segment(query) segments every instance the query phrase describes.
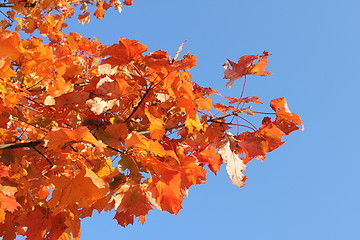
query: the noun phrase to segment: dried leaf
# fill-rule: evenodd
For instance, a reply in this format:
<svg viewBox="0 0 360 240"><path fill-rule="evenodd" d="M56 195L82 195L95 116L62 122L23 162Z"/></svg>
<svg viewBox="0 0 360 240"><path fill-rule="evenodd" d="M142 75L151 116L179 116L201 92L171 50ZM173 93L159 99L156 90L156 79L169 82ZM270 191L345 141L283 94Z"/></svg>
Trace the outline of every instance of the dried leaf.
<svg viewBox="0 0 360 240"><path fill-rule="evenodd" d="M229 140L225 140L225 141L219 149L219 153L226 164L226 169L228 173L232 183L237 186L242 187L245 185L246 178L242 171L246 170L246 166L242 160L243 159L240 159L238 155L233 152L230 147L230 142Z"/></svg>

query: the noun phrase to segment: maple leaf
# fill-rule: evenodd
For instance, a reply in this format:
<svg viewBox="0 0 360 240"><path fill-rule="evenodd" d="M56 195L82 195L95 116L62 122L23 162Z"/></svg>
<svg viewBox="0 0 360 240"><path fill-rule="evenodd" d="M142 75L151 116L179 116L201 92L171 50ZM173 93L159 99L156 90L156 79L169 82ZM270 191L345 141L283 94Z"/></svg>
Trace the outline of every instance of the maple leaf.
<svg viewBox="0 0 360 240"><path fill-rule="evenodd" d="M266 76L272 73L263 69L268 65L267 60L270 53L265 51L264 52L261 56L257 55L249 55L243 56L239 59L237 63L234 62L228 59L226 63L223 65L225 69L224 75L224 79L230 79L226 84L226 86L230 87L233 85L234 81L246 75L250 74L254 74L262 76ZM255 64L254 64L259 57L260 57L260 60Z"/></svg>
<svg viewBox="0 0 360 240"><path fill-rule="evenodd" d="M98 2L97 0L97 8L94 13L94 17L95 15L97 19L99 19L103 18L105 14L104 7L104 1L99 0Z"/></svg>
<svg viewBox="0 0 360 240"><path fill-rule="evenodd" d="M225 141L219 148L219 153L226 164L226 169L228 173L232 183L237 186L242 187L245 185L246 178L242 171L246 170L246 166L243 161L239 158L239 156L232 151L230 147L230 142L229 140L225 140Z"/></svg>
<svg viewBox="0 0 360 240"><path fill-rule="evenodd" d="M51 229L54 227L57 228L61 227L66 230L66 226L64 223L64 219L54 218L56 217L50 217L49 219L49 210L45 208L37 206L36 207L36 208L25 217L27 218L22 219L21 222L23 225L27 227L26 232L28 239L42 239L48 231L52 232L52 235L54 235L56 231L50 231L55 229ZM57 236L58 237L63 233L58 233Z"/></svg>
<svg viewBox="0 0 360 240"><path fill-rule="evenodd" d="M226 86L231 87L235 80L244 76L248 73L248 70L252 63L253 63L258 59L258 55L245 55L247 56L243 56L239 59L238 63L236 63L228 59L226 63L223 65L225 69L224 76L225 79L229 79L231 80L226 83Z"/></svg>
<svg viewBox="0 0 360 240"><path fill-rule="evenodd" d="M145 158L140 158L140 160L142 163L144 165L148 167L148 171L154 176L162 177L160 178L164 180L164 181L169 182L174 176L174 175L178 174L179 171L173 168L169 165L166 163L159 160L155 158L147 157L143 157Z"/></svg>
<svg viewBox="0 0 360 240"><path fill-rule="evenodd" d="M116 196L114 197L116 213L114 217L120 225L125 226L133 223L134 217L138 217L147 215L148 211L152 209L152 208L148 200L144 190L141 185L131 181L128 182L121 186L116 192Z"/></svg>
<svg viewBox="0 0 360 240"><path fill-rule="evenodd" d="M298 126L302 126L302 130L303 128L302 121L298 114L291 113L285 98L279 98L277 99L273 99L270 103L271 108L275 111L276 115L275 125L277 126L287 135L294 131L299 129L300 127Z"/></svg>
<svg viewBox="0 0 360 240"><path fill-rule="evenodd" d="M268 64L267 60L269 55L271 55L271 53L264 51L262 55L260 56L260 60L256 64L252 66L248 69L248 73L246 74L254 74L262 76L265 76L271 74L271 72L264 69Z"/></svg>
<svg viewBox="0 0 360 240"><path fill-rule="evenodd" d="M3 58L8 58L15 59L21 55L22 51L20 47L20 37L18 33L17 32L13 33L9 31L5 31L1 29L0 30L0 56Z"/></svg>
<svg viewBox="0 0 360 240"><path fill-rule="evenodd" d="M133 132L129 134L125 140L125 143L124 148L128 148L132 147L146 150L147 151L151 152L155 155L162 156L170 156L176 159L177 159L176 155L175 155L174 151L169 150L165 150L163 146L157 141L151 140L140 134L135 132Z"/></svg>
<svg viewBox="0 0 360 240"><path fill-rule="evenodd" d="M133 0L125 0L123 1L124 5L132 5L133 4Z"/></svg>
<svg viewBox="0 0 360 240"><path fill-rule="evenodd" d="M92 99L88 99L86 102L86 104L90 109L93 112L97 115L99 115L115 106L116 105L117 105L119 100L115 99L107 100L105 100L99 97L95 97Z"/></svg>
<svg viewBox="0 0 360 240"><path fill-rule="evenodd" d="M181 178L182 184L186 189L190 188L190 186L204 183L206 182L206 177L207 171L195 161L198 159L194 158L195 157L185 156L185 157L181 159L183 163L180 169L181 174Z"/></svg>
<svg viewBox="0 0 360 240"><path fill-rule="evenodd" d="M58 149L63 145L69 142L85 142L90 143L99 148L100 149L102 149L107 146L98 140L92 135L87 127L83 126L76 129L59 128L55 128L46 135L45 140L45 146L49 148L50 149Z"/></svg>
<svg viewBox="0 0 360 240"><path fill-rule="evenodd" d="M88 12L83 13L85 14L79 14L78 17L78 21L83 24L91 22L90 21L90 13Z"/></svg>
<svg viewBox="0 0 360 240"><path fill-rule="evenodd" d="M277 127L275 123L271 121L270 117L265 117L262 122L261 126L258 131L252 132L245 132L236 137L238 146L240 147L239 151L247 156L242 158L245 164L255 158L261 161L265 159L267 153L272 151L279 147L284 143L281 139L284 134L282 130Z"/></svg>
<svg viewBox="0 0 360 240"><path fill-rule="evenodd" d="M210 145L200 152L198 154L197 152L193 154L197 157L197 159L200 164L204 164L208 165L211 171L216 174L220 169L220 165L221 166L223 162L220 154L216 152L216 146L214 145Z"/></svg>
<svg viewBox="0 0 360 240"><path fill-rule="evenodd" d="M119 65L128 63L134 59L139 58L143 52L147 51L147 47L145 45L141 44L137 41L124 38L120 38L119 44L114 44L104 50L101 54L103 56L111 56L108 58L103 60L102 63L107 63L115 65Z"/></svg>
<svg viewBox="0 0 360 240"><path fill-rule="evenodd" d="M0 192L0 208L11 212L14 212L16 209L21 208L21 205L18 203L13 195L13 194L9 196L10 195L6 195L2 192ZM4 186L0 186L0 188L5 188ZM9 188L8 186L7 188Z"/></svg>
<svg viewBox="0 0 360 240"><path fill-rule="evenodd" d="M166 182L159 178L153 178L153 181L154 187L152 192L156 197L157 206L161 208L159 209L163 211L167 211L170 213L177 214L182 207L181 205L184 198L181 193L181 174L177 174L173 176L173 177L170 181Z"/></svg>
<svg viewBox="0 0 360 240"><path fill-rule="evenodd" d="M263 103L259 100L260 98L256 96L252 96L254 97L237 98L229 97L224 97L230 101L229 103L231 104L234 103L240 104L241 103L247 103L251 102L256 103L261 103L259 104Z"/></svg>
<svg viewBox="0 0 360 240"><path fill-rule="evenodd" d="M75 205L79 208L87 207L91 205L101 198L103 198L108 191L108 188L105 182L100 178L92 171L88 169L84 169L77 175L74 178L65 176L53 177L50 181L55 187L51 198L48 203L49 207L53 208L53 212L58 212L65 208L69 206Z"/></svg>
<svg viewBox="0 0 360 240"><path fill-rule="evenodd" d="M4 165L0 165L0 178L3 177L9 177L9 172L10 168L9 167Z"/></svg>
<svg viewBox="0 0 360 240"><path fill-rule="evenodd" d="M150 112L149 108L146 108L145 110L145 114L148 118L150 122L150 135L152 139L160 140L163 136L165 132L165 130L164 125L165 125L163 120L159 118L154 117Z"/></svg>

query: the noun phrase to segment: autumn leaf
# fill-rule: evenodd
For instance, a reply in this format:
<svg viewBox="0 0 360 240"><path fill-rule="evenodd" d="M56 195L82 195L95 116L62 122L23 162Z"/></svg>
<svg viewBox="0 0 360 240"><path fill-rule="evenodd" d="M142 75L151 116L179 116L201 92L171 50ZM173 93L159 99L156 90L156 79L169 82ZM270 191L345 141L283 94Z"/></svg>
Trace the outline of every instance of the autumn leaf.
<svg viewBox="0 0 360 240"><path fill-rule="evenodd" d="M83 24L91 22L90 21L90 13L88 12L83 13L85 14L79 14L78 17L78 21Z"/></svg>
<svg viewBox="0 0 360 240"><path fill-rule="evenodd" d="M59 128L55 128L45 136L45 146L49 148L50 149L58 149L68 142L86 142L92 144L100 149L102 149L107 146L106 145L96 139L90 132L88 128L83 126L76 129Z"/></svg>
<svg viewBox="0 0 360 240"><path fill-rule="evenodd" d="M132 5L133 4L133 0L125 0L123 1L124 5Z"/></svg>
<svg viewBox="0 0 360 240"><path fill-rule="evenodd" d="M94 17L95 15L97 19L100 19L104 17L105 13L103 6L104 5L104 1L100 1L102 0L98 1L97 2L97 8L94 13Z"/></svg>
<svg viewBox="0 0 360 240"><path fill-rule="evenodd" d="M138 133L132 132L134 133L129 134L127 138L125 139L125 143L124 148L128 148L132 147L145 150L151 152L155 155L160 156L170 156L176 159L177 159L176 155L175 155L174 151L169 150L165 150L163 146L157 141L156 141L149 139L142 135Z"/></svg>
<svg viewBox="0 0 360 240"><path fill-rule="evenodd" d="M237 63L234 62L228 59L226 63L223 65L225 69L224 75L224 79L229 79L231 80L226 83L226 86L230 87L233 85L234 81L248 74L248 70L251 65L252 64L258 59L258 55L248 55L241 57Z"/></svg>
<svg viewBox="0 0 360 240"><path fill-rule="evenodd" d="M252 66L248 69L248 73L246 74L254 74L262 76L265 76L271 74L271 72L264 69L268 64L267 59L268 61L268 56L272 54L270 53L266 51L265 50L261 56L260 55L260 60L256 64Z"/></svg>
<svg viewBox="0 0 360 240"><path fill-rule="evenodd" d="M271 53L264 51L262 55L261 56L257 55L247 55L240 58L237 63L234 62L228 59L226 63L223 65L225 69L224 75L224 79L229 79L231 80L226 83L226 86L230 87L233 85L234 81L246 75L250 74L254 74L262 76L266 76L272 73L263 69L269 64L267 62L268 56ZM260 60L255 64L254 64L259 58L260 56Z"/></svg>
<svg viewBox="0 0 360 240"><path fill-rule="evenodd" d="M180 169L182 184L186 189L190 188L191 186L201 184L206 182L206 177L207 171L198 163L196 158L189 156L187 156L181 159L183 163Z"/></svg>
<svg viewBox="0 0 360 240"><path fill-rule="evenodd" d="M145 114L149 120L150 124L150 135L152 139L160 140L163 136L165 132L165 129L163 120L154 116L150 112L149 108L146 108L145 110Z"/></svg>
<svg viewBox="0 0 360 240"><path fill-rule="evenodd" d="M129 180L128 182L121 186L116 192L116 196L114 197L115 207L116 213L114 219L116 219L120 225L125 226L133 223L134 217L139 217L147 215L149 210L153 209L152 208L147 198L146 193L141 184L137 184Z"/></svg>
<svg viewBox="0 0 360 240"><path fill-rule="evenodd" d="M299 125L303 128L302 121L300 117L296 114L291 112L288 106L287 102L285 98L280 98L276 99L273 99L270 103L271 108L275 111L276 115L275 125L277 126L287 135L296 130L300 129Z"/></svg>
<svg viewBox="0 0 360 240"><path fill-rule="evenodd" d="M20 45L20 38L18 33L17 32L13 33L9 31L5 31L0 29L0 55L2 58L6 58L15 59L19 57L22 52Z"/></svg>
<svg viewBox="0 0 360 240"><path fill-rule="evenodd" d="M221 164L222 166L223 161L220 154L216 151L216 146L214 145L210 145L200 152L193 153L195 154L193 155L197 157L197 161L201 164L208 165L211 171L216 174L220 169Z"/></svg>
<svg viewBox="0 0 360 240"><path fill-rule="evenodd" d="M225 141L219 148L219 153L226 164L226 169L228 173L232 183L237 186L242 187L245 185L246 178L242 171L246 170L246 166L243 161L239 158L239 156L232 151L230 147L230 142L229 140L225 140Z"/></svg>
<svg viewBox="0 0 360 240"><path fill-rule="evenodd" d="M170 213L177 214L182 207L181 205L184 198L181 193L181 187L180 189L181 179L181 175L179 174L174 175L174 176L171 181L167 182L164 181L158 178L153 178L153 182L154 186L153 193L157 198L157 203L161 210L166 211Z"/></svg>
<svg viewBox="0 0 360 240"><path fill-rule="evenodd" d="M103 51L101 55L104 56L111 56L108 58L103 60L102 63L107 63L115 65L120 64L124 64L128 63L132 60L140 57L143 52L147 51L147 47L144 45L135 40L132 40L124 38L120 38L119 44L115 44L109 47Z"/></svg>
<svg viewBox="0 0 360 240"><path fill-rule="evenodd" d="M0 209L3 209L12 212L14 212L16 209L21 208L21 205L18 203L13 195L11 196L5 195L4 193L0 192ZM0 188L4 188L4 186L0 186Z"/></svg>
<svg viewBox="0 0 360 240"><path fill-rule="evenodd" d="M53 177L50 181L55 187L51 198L48 203L49 207L53 208L53 212L59 212L63 209L74 205L79 208L90 206L105 195L108 191L107 186L104 181L95 174L95 173L88 169L85 169L73 178L71 177L63 176Z"/></svg>
<svg viewBox="0 0 360 240"><path fill-rule="evenodd" d="M276 126L276 125L269 117L265 117L262 122L262 126L257 131L251 132L245 132L237 136L236 138L238 141L239 152L245 154L245 157L242 158L245 164L255 158L261 161L265 159L267 153L272 151L279 147L284 143L281 138L284 134L284 132Z"/></svg>

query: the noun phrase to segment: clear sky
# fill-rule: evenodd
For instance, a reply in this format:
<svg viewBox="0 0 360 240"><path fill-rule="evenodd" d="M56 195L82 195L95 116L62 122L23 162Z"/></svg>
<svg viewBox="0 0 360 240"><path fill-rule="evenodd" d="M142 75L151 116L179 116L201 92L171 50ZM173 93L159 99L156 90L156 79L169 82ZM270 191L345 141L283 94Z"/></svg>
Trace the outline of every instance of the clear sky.
<svg viewBox="0 0 360 240"><path fill-rule="evenodd" d="M265 77L249 76L245 96L262 96L264 103L279 97L286 97L292 111L301 115L305 125L305 131L293 133L284 139L288 141L280 148L269 154L265 162L252 161L245 173L249 179L245 188L239 188L231 184L224 167L216 177L209 172L207 184L192 187L180 213L176 216L153 209L148 216L145 225L137 223L124 228L117 225L112 212L84 220L82 224L82 240L105 239L155 239L159 240L202 239L299 240L360 240L360 197L359 116L359 101L360 1L356 0L221 0L134 0L134 6L124 8L121 14L110 10L102 21L93 20L89 25L76 24L67 30L81 33L87 37L96 37L105 44L118 43L118 37L136 39L148 46L150 51L161 49L167 51L173 56L183 40L188 40L183 50L199 56L198 67L192 70L193 81L205 87L210 87L226 95L238 97L241 90L241 81L237 81L232 88L225 87L222 65L228 58L235 61L242 55L259 54L266 50L272 53L267 69L275 74Z"/></svg>

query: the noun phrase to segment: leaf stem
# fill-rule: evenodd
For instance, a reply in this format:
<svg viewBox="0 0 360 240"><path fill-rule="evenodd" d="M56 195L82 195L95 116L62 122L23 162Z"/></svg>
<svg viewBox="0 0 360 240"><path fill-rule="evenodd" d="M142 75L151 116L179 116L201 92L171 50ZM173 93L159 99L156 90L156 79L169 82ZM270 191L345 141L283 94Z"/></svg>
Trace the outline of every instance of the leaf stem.
<svg viewBox="0 0 360 240"><path fill-rule="evenodd" d="M148 88L139 102L135 107L131 114L128 116L124 122L125 123L127 123L130 119L135 113L139 107L140 107L142 103L145 99L147 95L150 91L152 89L152 85L151 84L149 88Z"/></svg>

